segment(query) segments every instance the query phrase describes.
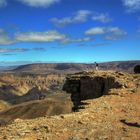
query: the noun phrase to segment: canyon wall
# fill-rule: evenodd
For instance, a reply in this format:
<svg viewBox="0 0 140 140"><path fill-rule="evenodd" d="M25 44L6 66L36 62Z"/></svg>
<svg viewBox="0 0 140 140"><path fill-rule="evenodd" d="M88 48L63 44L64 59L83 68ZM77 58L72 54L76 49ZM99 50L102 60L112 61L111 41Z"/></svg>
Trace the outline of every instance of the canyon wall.
<svg viewBox="0 0 140 140"><path fill-rule="evenodd" d="M120 92L120 91L122 92L126 91L122 89L127 89L127 90L131 89L132 90L136 89L136 86L134 82L132 82L133 76L129 74L120 72L108 72L100 71L98 72L86 72L78 73L70 75L67 76L66 81L62 89L71 94L71 101L72 99L74 106L74 110L76 107L77 109L80 104L82 100L98 98L104 95L115 94L119 94ZM121 90L119 91L115 91L118 89Z"/></svg>

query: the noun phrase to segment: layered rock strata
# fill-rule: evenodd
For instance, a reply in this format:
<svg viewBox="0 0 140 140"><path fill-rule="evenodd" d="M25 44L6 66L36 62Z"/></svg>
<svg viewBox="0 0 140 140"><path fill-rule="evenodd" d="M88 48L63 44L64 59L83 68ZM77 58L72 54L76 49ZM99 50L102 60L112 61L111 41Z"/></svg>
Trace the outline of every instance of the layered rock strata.
<svg viewBox="0 0 140 140"><path fill-rule="evenodd" d="M101 71L97 72L85 72L73 74L66 77L66 81L62 89L69 93L71 93L71 100L72 100L74 105L74 109L77 109L81 102L81 100L84 100L96 98L103 96L103 95L116 94L116 90L118 89L120 89L118 90L127 88L127 90L132 88L135 89L136 89L136 85L129 79L134 79L131 77L133 76L126 73L118 72L112 72L114 71L106 72ZM118 95L118 92L117 93Z"/></svg>

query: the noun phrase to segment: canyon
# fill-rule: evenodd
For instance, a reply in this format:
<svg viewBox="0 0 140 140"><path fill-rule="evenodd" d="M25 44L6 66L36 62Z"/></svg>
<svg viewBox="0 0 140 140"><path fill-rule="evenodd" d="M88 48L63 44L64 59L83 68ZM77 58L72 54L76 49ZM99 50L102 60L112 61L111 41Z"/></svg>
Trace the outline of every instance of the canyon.
<svg viewBox="0 0 140 140"><path fill-rule="evenodd" d="M69 74L43 74L11 73L2 73L0 79L0 139L15 140L52 140L56 139L65 140L96 140L100 139L102 140L106 139L110 140L115 139L134 140L139 140L140 136L139 132L140 126L140 114L139 109L140 99L140 75L117 71L103 71L86 71Z"/></svg>

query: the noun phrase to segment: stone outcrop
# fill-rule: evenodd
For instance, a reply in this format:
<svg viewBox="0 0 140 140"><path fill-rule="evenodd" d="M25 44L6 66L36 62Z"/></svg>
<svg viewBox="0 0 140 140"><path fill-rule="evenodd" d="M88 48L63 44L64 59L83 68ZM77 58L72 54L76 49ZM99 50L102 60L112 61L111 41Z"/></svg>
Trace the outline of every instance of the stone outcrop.
<svg viewBox="0 0 140 140"><path fill-rule="evenodd" d="M140 65L136 65L134 68L134 72L136 73L140 73Z"/></svg>
<svg viewBox="0 0 140 140"><path fill-rule="evenodd" d="M125 73L119 72L105 72L102 71L98 72L86 72L78 73L70 75L67 76L66 81L63 88L66 92L71 93L71 98L73 102L74 106L74 109L78 108L78 105L80 105L81 100L84 100L96 98L103 96L103 95L116 94L116 92L113 92L117 89L121 89L130 87L135 87L133 83L131 83L131 75Z"/></svg>

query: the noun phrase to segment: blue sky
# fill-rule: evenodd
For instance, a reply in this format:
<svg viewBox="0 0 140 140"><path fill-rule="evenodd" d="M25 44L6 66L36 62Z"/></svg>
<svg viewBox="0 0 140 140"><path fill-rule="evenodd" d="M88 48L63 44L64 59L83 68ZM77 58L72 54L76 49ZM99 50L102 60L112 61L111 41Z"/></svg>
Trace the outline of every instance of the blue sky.
<svg viewBox="0 0 140 140"><path fill-rule="evenodd" d="M95 61L100 62L110 61L127 60L140 60L140 0L0 0L0 63L8 64L11 63L15 64L19 63L44 62L83 62L90 63Z"/></svg>

